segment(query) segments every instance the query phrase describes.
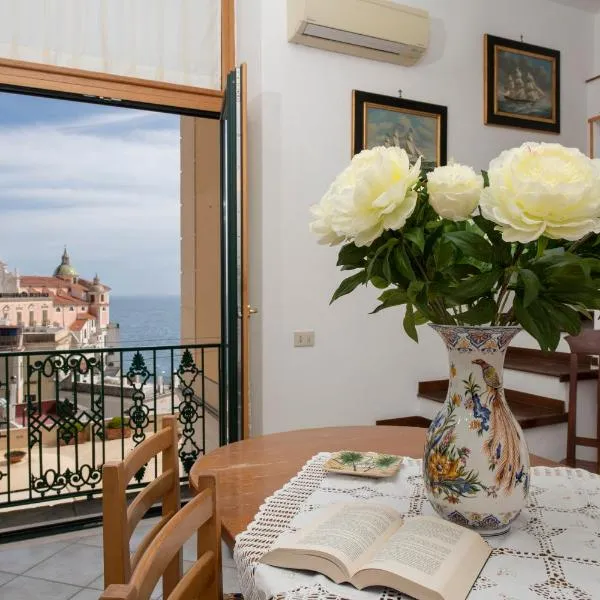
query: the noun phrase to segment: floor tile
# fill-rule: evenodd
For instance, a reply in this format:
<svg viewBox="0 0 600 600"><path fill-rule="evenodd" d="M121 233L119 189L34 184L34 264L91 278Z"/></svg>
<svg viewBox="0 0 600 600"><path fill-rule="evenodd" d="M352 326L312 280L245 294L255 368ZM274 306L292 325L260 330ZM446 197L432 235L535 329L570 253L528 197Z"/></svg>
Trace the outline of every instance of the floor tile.
<svg viewBox="0 0 600 600"><path fill-rule="evenodd" d="M16 574L3 572L0 571L0 586L6 583L17 576Z"/></svg>
<svg viewBox="0 0 600 600"><path fill-rule="evenodd" d="M97 590L104 590L104 578L103 574L96 579L92 582L87 585L88 588L91 588Z"/></svg>
<svg viewBox="0 0 600 600"><path fill-rule="evenodd" d="M81 589L75 586L23 576L18 576L7 583L0 588L0 599L5 600L68 600Z"/></svg>
<svg viewBox="0 0 600 600"><path fill-rule="evenodd" d="M103 554L101 548L75 543L58 552L28 571L27 575L47 580L78 585L84 587L95 581L102 572L103 566Z"/></svg>
<svg viewBox="0 0 600 600"><path fill-rule="evenodd" d="M9 544L0 546L0 569L4 572L19 574L23 573L35 565L47 559L53 555L69 546L69 542L56 542L37 539L22 543Z"/></svg>
<svg viewBox="0 0 600 600"><path fill-rule="evenodd" d="M223 593L239 593L241 588L237 571L235 568L225 567L223 569Z"/></svg>
<svg viewBox="0 0 600 600"><path fill-rule="evenodd" d="M78 593L69 600L98 600L100 595L98 590L88 588L84 588Z"/></svg>

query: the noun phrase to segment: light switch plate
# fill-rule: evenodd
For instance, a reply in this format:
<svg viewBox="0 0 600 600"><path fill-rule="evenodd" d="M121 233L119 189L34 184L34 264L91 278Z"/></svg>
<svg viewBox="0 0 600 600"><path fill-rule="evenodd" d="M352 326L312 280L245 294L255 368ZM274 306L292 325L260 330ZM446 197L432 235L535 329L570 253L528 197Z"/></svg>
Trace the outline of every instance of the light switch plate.
<svg viewBox="0 0 600 600"><path fill-rule="evenodd" d="M315 335L314 331L294 331L294 347L310 347L314 346L315 340Z"/></svg>

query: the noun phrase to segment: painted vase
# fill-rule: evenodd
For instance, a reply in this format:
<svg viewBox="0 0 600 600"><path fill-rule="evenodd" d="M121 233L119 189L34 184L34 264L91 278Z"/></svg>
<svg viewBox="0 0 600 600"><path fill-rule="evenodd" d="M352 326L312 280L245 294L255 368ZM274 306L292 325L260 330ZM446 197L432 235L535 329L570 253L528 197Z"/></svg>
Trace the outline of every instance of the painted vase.
<svg viewBox="0 0 600 600"><path fill-rule="evenodd" d="M427 433L423 464L423 474L427 497L438 514L446 519L478 531L481 535L494 535L506 533L525 505L529 488L529 453L523 433L506 402L503 385L503 367L506 350L514 336L521 330L517 327L473 327L432 325L446 343L449 355L450 371L448 393L443 407L432 422Z"/></svg>

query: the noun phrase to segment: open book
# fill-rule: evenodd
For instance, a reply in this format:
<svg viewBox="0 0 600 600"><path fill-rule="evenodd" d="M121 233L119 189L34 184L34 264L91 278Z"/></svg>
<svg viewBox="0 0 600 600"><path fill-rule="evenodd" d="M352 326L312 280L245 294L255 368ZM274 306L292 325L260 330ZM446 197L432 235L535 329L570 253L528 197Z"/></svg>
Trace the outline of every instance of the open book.
<svg viewBox="0 0 600 600"><path fill-rule="evenodd" d="M320 572L337 583L348 582L360 589L371 586L385 586L414 597L419 600L465 600L491 552L491 548L479 534L436 517L416 517L403 520L398 512L387 505L358 502L349 504L335 504L309 526L282 538L261 558L261 562L274 566Z"/></svg>

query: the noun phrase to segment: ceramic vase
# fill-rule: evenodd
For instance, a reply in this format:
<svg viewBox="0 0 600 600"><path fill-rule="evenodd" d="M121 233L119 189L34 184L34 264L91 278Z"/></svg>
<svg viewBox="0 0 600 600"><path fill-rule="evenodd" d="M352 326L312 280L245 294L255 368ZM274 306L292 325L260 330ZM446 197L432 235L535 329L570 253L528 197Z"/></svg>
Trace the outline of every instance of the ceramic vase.
<svg viewBox="0 0 600 600"><path fill-rule="evenodd" d="M503 368L505 353L513 337L521 330L517 327L474 327L431 325L443 339L448 350L450 369L448 393L443 407L432 422L427 433L423 464L423 474L427 497L438 514L446 519L475 530L485 536L506 533L525 505L529 488L529 454L523 433L506 402L503 385Z"/></svg>

